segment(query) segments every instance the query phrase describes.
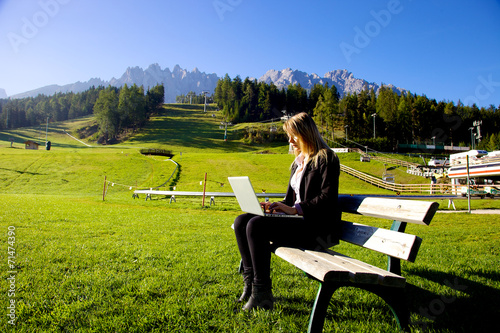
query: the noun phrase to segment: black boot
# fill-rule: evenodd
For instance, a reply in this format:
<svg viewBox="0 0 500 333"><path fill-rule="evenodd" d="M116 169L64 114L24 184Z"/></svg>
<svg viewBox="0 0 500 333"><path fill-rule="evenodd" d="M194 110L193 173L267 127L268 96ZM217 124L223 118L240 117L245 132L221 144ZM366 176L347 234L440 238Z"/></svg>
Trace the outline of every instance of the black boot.
<svg viewBox="0 0 500 333"><path fill-rule="evenodd" d="M246 301L250 298L252 291L252 286L253 274L251 273L243 273L244 286L242 295L240 297L237 301L239 303Z"/></svg>
<svg viewBox="0 0 500 333"><path fill-rule="evenodd" d="M272 310L273 308L274 299L272 293L270 284L252 284L252 291L251 296L248 302L244 306L242 310L247 311L258 308L268 310Z"/></svg>

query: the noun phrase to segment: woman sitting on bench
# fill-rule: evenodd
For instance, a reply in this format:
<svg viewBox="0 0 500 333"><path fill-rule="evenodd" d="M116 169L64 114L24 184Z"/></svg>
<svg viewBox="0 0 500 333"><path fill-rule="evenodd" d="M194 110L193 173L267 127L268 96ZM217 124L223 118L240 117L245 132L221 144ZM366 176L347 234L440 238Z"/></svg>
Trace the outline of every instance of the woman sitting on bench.
<svg viewBox="0 0 500 333"><path fill-rule="evenodd" d="M291 175L284 201L269 203L261 203L264 209L271 212L282 212L290 215L299 214L304 218L268 217L258 216L251 214L244 214L237 217L234 223L235 234L242 260L244 284L243 293L237 302L249 301L242 307L245 312L255 308L272 309L273 305L272 285L270 275L270 260L273 247L282 246L291 246L315 249L328 242L333 242L338 239L341 211L338 205L338 188L340 169L338 157L328 146L321 137L315 123L307 113L300 113L287 120L283 127L288 136L296 157L291 167Z"/></svg>

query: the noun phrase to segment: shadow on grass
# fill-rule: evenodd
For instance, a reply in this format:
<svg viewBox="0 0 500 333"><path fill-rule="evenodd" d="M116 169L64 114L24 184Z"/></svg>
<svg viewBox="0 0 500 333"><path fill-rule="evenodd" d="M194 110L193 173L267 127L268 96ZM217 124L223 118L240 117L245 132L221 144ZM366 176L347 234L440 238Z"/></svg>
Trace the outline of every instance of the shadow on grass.
<svg viewBox="0 0 500 333"><path fill-rule="evenodd" d="M423 329L448 330L458 332L486 332L495 331L500 317L499 301L500 297L500 290L453 274L432 270L425 270L412 268L408 273L447 287L452 289L451 293L441 295L414 285L407 284L407 299L411 311L419 316L418 320L412 324ZM500 273L493 271L482 271L468 272L481 280L488 280L498 285L500 281Z"/></svg>
<svg viewBox="0 0 500 333"><path fill-rule="evenodd" d="M413 275L448 288L447 293L440 294L408 283L406 287L407 301L412 318L410 322L410 327L423 331L482 332L489 332L496 331L500 314L499 302L500 298L500 290L496 288L452 274L433 270L413 269L407 271L408 275ZM339 299L335 293L331 299L328 312L325 321L337 321L342 320L343 315L335 312L348 306L350 313L370 313L370 309L376 309L380 314L387 313L387 318L380 318L381 324L385 321L390 324L391 313L389 307L381 300L376 303L349 296L345 299ZM309 318L313 304L312 301L308 310L302 310L305 300L301 297L280 295L276 300L283 304L283 313L292 316L303 316ZM500 272L484 270L480 271L468 272L479 280L483 280L495 285L500 282ZM347 287L347 289L360 290L364 293L371 293L357 288ZM346 288L342 287L339 291Z"/></svg>
<svg viewBox="0 0 500 333"><path fill-rule="evenodd" d="M200 111L198 110L203 109L203 104L170 104L173 109L178 109L191 110L195 110Z"/></svg>
<svg viewBox="0 0 500 333"><path fill-rule="evenodd" d="M397 325L390 308L384 300L375 294L361 288L350 286L343 286L337 289L330 300L324 323L325 327L329 325L349 325L363 323L361 326L366 325L377 325L378 329L383 328L382 331L389 330L397 330ZM287 296L281 295L275 299L283 305L282 313L288 316L295 317L301 317L305 319L309 322L314 305L314 300L306 300L300 296Z"/></svg>
<svg viewBox="0 0 500 333"><path fill-rule="evenodd" d="M17 173L20 175L48 175L45 173L31 172L25 171L27 170L22 171L13 169L4 168L0 168L0 170L2 170Z"/></svg>

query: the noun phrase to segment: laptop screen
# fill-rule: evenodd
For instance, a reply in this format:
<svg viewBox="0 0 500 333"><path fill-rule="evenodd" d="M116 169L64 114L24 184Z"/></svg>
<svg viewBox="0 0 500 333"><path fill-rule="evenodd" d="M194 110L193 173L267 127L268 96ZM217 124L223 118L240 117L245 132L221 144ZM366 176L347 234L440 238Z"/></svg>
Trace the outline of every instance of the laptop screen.
<svg viewBox="0 0 500 333"><path fill-rule="evenodd" d="M228 177L228 179L242 211L253 214L263 216L264 214L254 190L249 178L250 177L245 176L241 177Z"/></svg>

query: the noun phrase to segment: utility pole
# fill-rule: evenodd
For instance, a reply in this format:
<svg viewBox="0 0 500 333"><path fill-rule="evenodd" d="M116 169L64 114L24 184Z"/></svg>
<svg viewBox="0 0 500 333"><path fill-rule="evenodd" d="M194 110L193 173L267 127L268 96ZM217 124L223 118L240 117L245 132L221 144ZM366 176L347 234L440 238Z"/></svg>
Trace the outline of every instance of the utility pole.
<svg viewBox="0 0 500 333"><path fill-rule="evenodd" d="M46 128L46 144L48 140L47 141L48 135L48 129L49 117L47 117Z"/></svg>
<svg viewBox="0 0 500 333"><path fill-rule="evenodd" d="M224 135L224 141L227 141L227 126L229 125L233 125L231 124L233 123L224 121L222 122L221 123L221 124L219 128L225 130Z"/></svg>
<svg viewBox="0 0 500 333"><path fill-rule="evenodd" d="M473 126L475 126L477 130L477 134L476 135L478 139L478 142L480 142L482 137L481 135L480 128L481 124L482 126L482 120L477 120L473 122Z"/></svg>
<svg viewBox="0 0 500 333"><path fill-rule="evenodd" d="M471 132L471 150L475 148L474 146L475 146L474 134L473 133L474 127L470 127L469 129Z"/></svg>
<svg viewBox="0 0 500 333"><path fill-rule="evenodd" d="M375 124L376 116L378 114L374 113L371 115L373 118L373 137L375 140L376 136Z"/></svg>
<svg viewBox="0 0 500 333"><path fill-rule="evenodd" d="M203 93L204 97L204 112L206 112L207 98L207 94L210 92L206 91L201 92Z"/></svg>

